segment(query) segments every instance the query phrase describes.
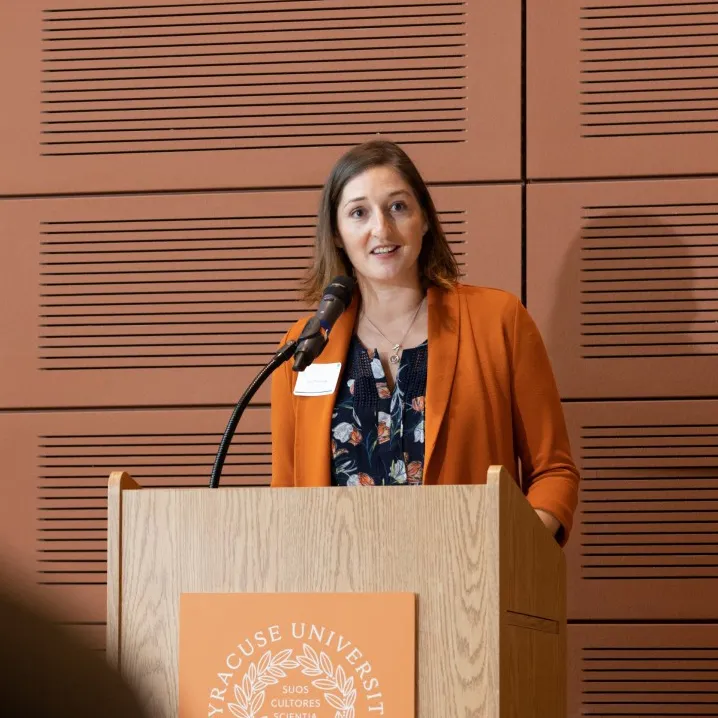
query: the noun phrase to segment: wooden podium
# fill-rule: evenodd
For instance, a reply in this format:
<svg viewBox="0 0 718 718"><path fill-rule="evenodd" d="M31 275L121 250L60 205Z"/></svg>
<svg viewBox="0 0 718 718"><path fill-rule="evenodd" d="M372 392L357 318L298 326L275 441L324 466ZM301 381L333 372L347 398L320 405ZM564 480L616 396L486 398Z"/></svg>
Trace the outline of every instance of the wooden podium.
<svg viewBox="0 0 718 718"><path fill-rule="evenodd" d="M127 474L115 473L110 477L108 516L108 658L138 690L151 716L172 718L178 714L178 637L180 593L188 592L411 592L417 595L417 718L565 718L565 563L563 553L503 467L490 467L486 485L421 487L268 489L256 488L134 490L140 488Z"/></svg>

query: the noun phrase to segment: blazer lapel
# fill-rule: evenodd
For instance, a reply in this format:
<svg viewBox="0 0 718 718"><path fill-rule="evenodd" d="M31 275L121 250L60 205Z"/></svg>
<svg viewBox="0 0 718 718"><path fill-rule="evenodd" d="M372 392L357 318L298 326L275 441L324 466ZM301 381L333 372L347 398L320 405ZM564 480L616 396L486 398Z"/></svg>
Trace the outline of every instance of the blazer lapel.
<svg viewBox="0 0 718 718"><path fill-rule="evenodd" d="M339 385L339 381L334 392L328 395L312 397L298 397L296 423L295 476L299 486L327 486L331 485L330 454L330 438L331 420ZM317 363L345 363L349 344L353 333L358 306L358 292L355 292L351 304L338 320L331 331L329 340Z"/></svg>
<svg viewBox="0 0 718 718"><path fill-rule="evenodd" d="M443 290L432 286L428 291L428 353L427 386L425 406L425 445L424 476L426 477L442 421L446 411L453 384L458 355L460 320L460 304L459 295L456 290ZM431 472L432 476L437 476L439 472Z"/></svg>

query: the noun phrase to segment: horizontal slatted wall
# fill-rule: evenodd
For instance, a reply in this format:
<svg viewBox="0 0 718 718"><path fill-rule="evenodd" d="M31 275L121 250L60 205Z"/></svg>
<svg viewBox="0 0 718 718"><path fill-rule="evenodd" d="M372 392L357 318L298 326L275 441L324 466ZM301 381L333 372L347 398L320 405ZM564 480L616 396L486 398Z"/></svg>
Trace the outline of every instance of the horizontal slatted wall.
<svg viewBox="0 0 718 718"><path fill-rule="evenodd" d="M567 547L569 638L569 717L678 716L685 718L716 714L712 669L716 658L714 628L718 598L718 443L716 359L718 352L718 204L718 179L668 179L533 183L527 189L527 301L547 344L562 394L573 453L582 475L573 535ZM680 164L669 161L669 143L658 156L670 173Z"/></svg>
<svg viewBox="0 0 718 718"><path fill-rule="evenodd" d="M421 163L430 181L519 180L520 176L520 96L511 90L520 84L520 53L516 53L521 27L521 4L516 0L497 6L485 0L468 3L451 0L356 0L336 2L321 0L238 1L213 3L125 2L86 3L69 0L30 0L17 6L0 28L0 58L13 59L0 64L0 92L13 96L17 111L0 116L0 134L16 138L8 148L10 163L0 166L0 194L320 185L340 150L379 135L404 143ZM13 68L19 64L28 69L21 80Z"/></svg>
<svg viewBox="0 0 718 718"><path fill-rule="evenodd" d="M343 149L368 138L388 137L405 145L428 181L444 183L434 191L441 219L465 280L521 292L521 195L520 176L520 71L521 2L465 4L448 0L361 1L285 0L191 3L30 0L4 12L0 26L0 91L13 102L12 112L0 113L0 139L6 160L0 166L0 233L8 260L0 265L0 330L6 340L0 363L6 381L0 382L0 444L6 469L0 487L0 561L23 583L38 586L65 623L98 650L104 644L106 480L110 470L126 469L145 486L206 486L217 444L236 399L294 321L309 310L299 300L298 281L310 261L319 186ZM271 470L267 385L242 423L225 466L223 485L267 484ZM502 180L503 184L476 184L476 180Z"/></svg>
<svg viewBox="0 0 718 718"><path fill-rule="evenodd" d="M241 3L125 8L47 11L43 18L43 81L46 87L46 119L41 130L44 155L100 155L339 146L355 143L378 127L403 143L451 144L464 141L466 129L466 6L461 2L353 7L342 3L287 3L251 6ZM343 94L333 115L326 111L326 98ZM209 116L185 119L192 108ZM213 39L198 46L196 37L211 34ZM418 32L419 37L403 35L407 28ZM179 118L172 116L180 109L186 114ZM247 118L232 119L246 111Z"/></svg>
<svg viewBox="0 0 718 718"><path fill-rule="evenodd" d="M627 0L571 0L547 12L541 0L528 0L528 75L527 98L528 122L528 175L534 178L591 177L715 173L715 154L704 150L718 143L718 4L715 0L650 2Z"/></svg>
<svg viewBox="0 0 718 718"><path fill-rule="evenodd" d="M716 425L716 179L678 179L678 175L716 175L718 1L569 2L557 7L526 0L525 49L521 50L522 2L403 0L391 6L383 0L255 0L197 3L31 0L4 11L0 28L0 91L12 100L12 111L0 113L0 231L7 261L1 264L0 330L6 340L0 363L0 445L4 462L0 507L0 563L17 569L18 580L40 585L71 628L99 650L104 642L104 480L110 469L129 469L145 486L204 484L232 403L302 307L295 286L308 258L318 187L342 148L377 135L401 140L435 189L441 216L468 281L521 292L522 228L526 231L525 275L528 305L545 336L564 398L574 451L584 474L575 532L570 543L569 716L715 716L715 599ZM224 484L266 483L269 473L269 420L265 405L251 408L230 453ZM545 179L671 177L675 180L542 183ZM522 150L521 61L525 60L525 157ZM528 180L526 207L521 206L522 185Z"/></svg>
<svg viewBox="0 0 718 718"><path fill-rule="evenodd" d="M680 626L654 625L640 625L570 626L568 634L568 647L570 680L577 688L569 702L569 716L592 716L596 718L609 718L617 716L649 716L653 718L695 718L718 715L718 629L715 625L707 626L688 623Z"/></svg>
<svg viewBox="0 0 718 718"><path fill-rule="evenodd" d="M565 406L574 454L582 473L579 508L576 517L578 528L567 550L570 568L569 612L572 619L596 619L671 620L677 617L694 620L714 618L718 598L718 401L571 402Z"/></svg>
<svg viewBox="0 0 718 718"><path fill-rule="evenodd" d="M0 413L0 443L5 469L0 490L5 498L0 504L0 561L24 572L24 581L42 587L42 594L70 624L96 625L105 621L107 479L111 471L126 470L145 487L207 487L218 445L232 409L227 408L201 409L48 412ZM271 474L271 442L268 407L250 408L240 424L223 469L221 486L246 486L267 485ZM97 645L97 636L88 628L88 641Z"/></svg>
<svg viewBox="0 0 718 718"><path fill-rule="evenodd" d="M1 269L7 293L0 316L13 351L2 354L6 374L19 378L1 385L5 407L92 406L92 411L13 412L0 416L5 429L2 455L13 457L0 486L5 501L1 523L5 560L26 566L26 581L41 587L61 613L92 645L98 645L98 625L104 620L106 483L110 470L127 469L143 486L205 486L231 407L294 320L309 311L298 299L298 281L310 261L318 192L300 191L13 200L0 201L0 226L14 259ZM519 186L437 187L434 192L443 226L466 280L521 292L521 190ZM270 474L271 449L268 408L260 406L244 418L222 474L224 486L267 484ZM140 407L154 404L178 406L169 411L99 409L115 406ZM268 383L255 399L259 403L268 401ZM219 403L224 409L189 408Z"/></svg>
<svg viewBox="0 0 718 718"><path fill-rule="evenodd" d="M530 185L528 192L528 302L550 350L562 395L566 398L664 396L705 396L718 393L718 373L714 370L718 347L718 179L676 180Z"/></svg>
<svg viewBox="0 0 718 718"><path fill-rule="evenodd" d="M318 193L314 191L271 192L26 200L8 200L0 203L0 228L13 261L0 265L0 278L11 300L0 304L0 325L11 349L0 356L2 371L18 380L0 384L0 404L6 407L174 405L233 402L273 352L285 331L309 309L299 301L299 281L310 262ZM438 187L434 192L443 226L467 281L521 292L521 191L519 186ZM267 386L257 395L257 401L268 401Z"/></svg>

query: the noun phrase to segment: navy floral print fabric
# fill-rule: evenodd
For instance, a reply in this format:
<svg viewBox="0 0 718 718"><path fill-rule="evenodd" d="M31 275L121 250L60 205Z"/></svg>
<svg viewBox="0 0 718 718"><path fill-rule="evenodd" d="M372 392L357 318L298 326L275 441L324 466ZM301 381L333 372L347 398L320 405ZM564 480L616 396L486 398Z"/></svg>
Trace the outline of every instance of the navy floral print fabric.
<svg viewBox="0 0 718 718"><path fill-rule="evenodd" d="M375 349L370 355L355 335L349 347L346 366L339 389L331 423L332 482L334 486L380 485L417 485L422 483L424 462L424 415L428 342L413 348L403 350L393 391L389 389L381 361Z"/></svg>

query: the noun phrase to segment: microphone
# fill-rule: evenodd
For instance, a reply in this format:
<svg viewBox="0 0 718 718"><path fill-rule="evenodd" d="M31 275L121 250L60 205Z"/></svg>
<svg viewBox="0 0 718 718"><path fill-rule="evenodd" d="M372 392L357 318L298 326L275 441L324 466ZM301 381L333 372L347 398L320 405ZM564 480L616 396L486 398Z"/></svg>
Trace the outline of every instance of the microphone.
<svg viewBox="0 0 718 718"><path fill-rule="evenodd" d="M355 284L352 278L343 275L335 277L325 289L322 298L315 314L306 325L297 341L297 348L294 358L293 371L302 371L314 361L322 352L328 340L330 331L338 319L350 304Z"/></svg>
<svg viewBox="0 0 718 718"><path fill-rule="evenodd" d="M218 449L209 483L209 488L218 488L222 470L231 441L241 417L258 389L269 376L280 366L294 356L295 362L293 367L294 371L302 371L318 357L327 343L329 333L339 317L350 304L355 283L353 279L346 276L337 276L325 289L317 311L304 328L298 340L290 340L278 349L274 356L255 378L237 403L228 423Z"/></svg>

